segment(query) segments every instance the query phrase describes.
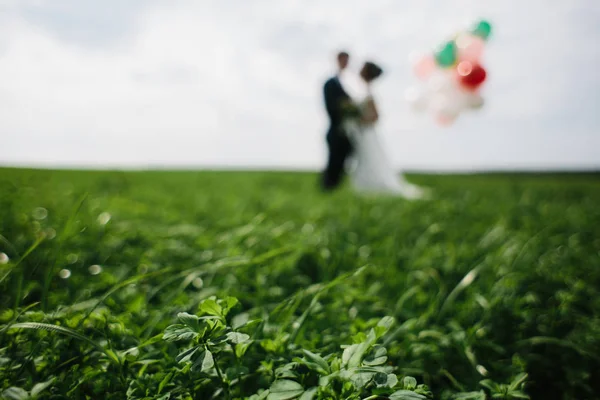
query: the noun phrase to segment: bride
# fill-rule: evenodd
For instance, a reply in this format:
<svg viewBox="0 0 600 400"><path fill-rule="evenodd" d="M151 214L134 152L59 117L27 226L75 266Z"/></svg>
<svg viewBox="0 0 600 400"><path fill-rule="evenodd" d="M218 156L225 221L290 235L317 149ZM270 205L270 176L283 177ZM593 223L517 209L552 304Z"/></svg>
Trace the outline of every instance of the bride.
<svg viewBox="0 0 600 400"><path fill-rule="evenodd" d="M366 62L360 72L360 76L366 85L368 94L364 100L355 106L358 106L357 118L348 118L344 124L346 132L353 144L354 150L351 159L354 165L354 169L350 171L350 179L355 189L359 192L392 194L411 199L421 198L425 196L425 191L417 186L406 181L403 176L397 174L389 161L375 129L379 117L376 104L370 90L371 83L382 75L382 69L377 65L371 62Z"/></svg>

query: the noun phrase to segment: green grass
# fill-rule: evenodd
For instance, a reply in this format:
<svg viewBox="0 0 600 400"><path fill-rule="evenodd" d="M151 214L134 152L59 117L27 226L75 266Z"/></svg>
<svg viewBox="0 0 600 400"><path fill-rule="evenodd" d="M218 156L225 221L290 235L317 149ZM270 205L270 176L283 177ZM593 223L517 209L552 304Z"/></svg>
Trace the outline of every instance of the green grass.
<svg viewBox="0 0 600 400"><path fill-rule="evenodd" d="M508 398L559 399L598 399L600 388L600 176L595 174L431 176L413 176L412 181L433 188L434 199L415 203L387 197L358 197L346 188L326 196L317 190L315 174L246 172L94 172L0 169L0 254L0 295L0 392L5 398L106 399L314 398L469 399Z"/></svg>

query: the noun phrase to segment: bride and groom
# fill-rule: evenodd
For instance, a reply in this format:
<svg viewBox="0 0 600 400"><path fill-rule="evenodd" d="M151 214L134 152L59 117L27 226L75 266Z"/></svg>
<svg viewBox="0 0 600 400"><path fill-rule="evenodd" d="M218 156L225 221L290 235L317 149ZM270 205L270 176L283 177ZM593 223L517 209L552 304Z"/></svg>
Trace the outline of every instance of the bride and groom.
<svg viewBox="0 0 600 400"><path fill-rule="evenodd" d="M367 89L367 95L361 102L354 102L344 89L339 79L341 74L349 64L349 54L341 51L337 56L338 71L337 75L329 79L324 86L325 105L330 121L330 127L327 133L327 141L329 153L327 165L322 176L322 186L324 190L329 191L334 189L340 184L345 173L348 161L352 161L354 165L350 169L349 174L352 185L357 192L390 194L412 199L424 197L424 190L408 182L401 176L397 175L385 152L375 129L379 117L375 100L370 91L371 84L381 76L383 72L379 66L372 62L366 62L360 71L360 77Z"/></svg>

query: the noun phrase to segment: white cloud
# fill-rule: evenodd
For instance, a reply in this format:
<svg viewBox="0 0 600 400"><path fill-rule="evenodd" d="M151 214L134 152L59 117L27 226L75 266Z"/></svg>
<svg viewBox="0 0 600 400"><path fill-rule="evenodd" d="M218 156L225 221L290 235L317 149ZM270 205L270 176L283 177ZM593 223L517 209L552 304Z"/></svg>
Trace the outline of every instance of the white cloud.
<svg viewBox="0 0 600 400"><path fill-rule="evenodd" d="M380 129L396 164L407 167L456 168L540 165L544 166L600 165L599 156L588 149L600 146L599 123L593 104L599 100L600 80L596 70L599 63L600 11L593 0L531 0L525 4L516 0L393 1L291 0L222 1L124 2L0 0L0 162L78 164L209 164L287 166L319 166L323 163L326 122L322 108L321 83L332 70L331 55L342 46L352 51L355 71L364 57L374 58L383 64L387 74L376 90L385 119ZM496 31L486 50L486 63L491 77L485 90L486 106L481 112L464 116L451 130L436 128L429 117L411 114L403 99L403 90L414 82L406 58L411 50L425 50L451 35L467 21L483 16L492 19Z"/></svg>

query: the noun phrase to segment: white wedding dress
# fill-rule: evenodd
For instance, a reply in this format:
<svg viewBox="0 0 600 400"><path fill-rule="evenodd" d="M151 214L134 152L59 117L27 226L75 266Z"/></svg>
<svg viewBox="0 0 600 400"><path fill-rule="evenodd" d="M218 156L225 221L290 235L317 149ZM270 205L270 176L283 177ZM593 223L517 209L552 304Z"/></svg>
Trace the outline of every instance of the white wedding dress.
<svg viewBox="0 0 600 400"><path fill-rule="evenodd" d="M359 193L374 193L395 195L411 199L416 199L424 197L424 190L406 181L403 176L395 171L376 132L374 123L365 123L355 120L348 120L343 124L355 150L350 158L351 164L349 174L352 185ZM359 108L364 111L367 104L371 99L370 94L359 104Z"/></svg>

